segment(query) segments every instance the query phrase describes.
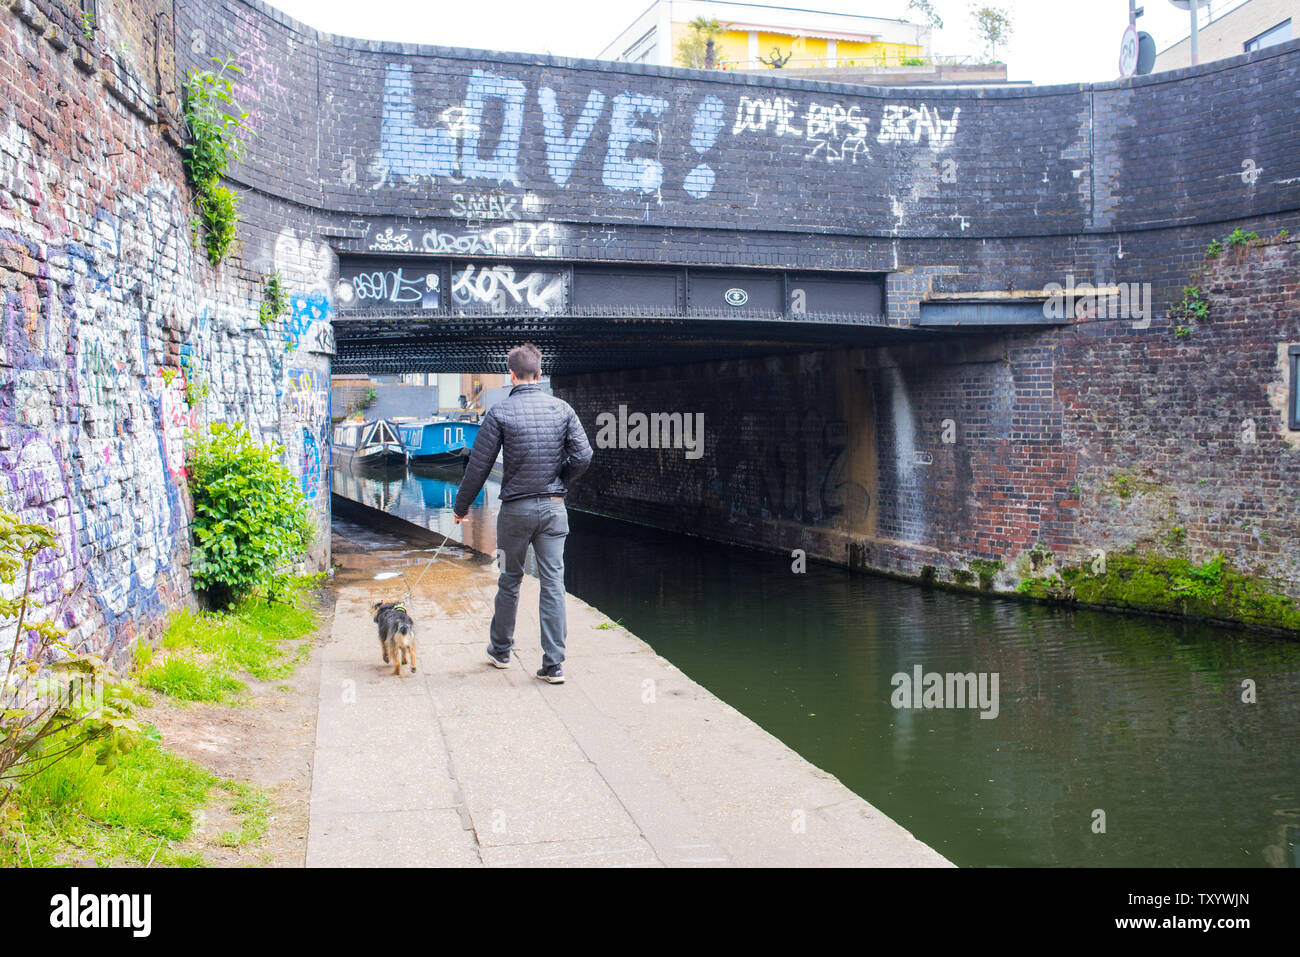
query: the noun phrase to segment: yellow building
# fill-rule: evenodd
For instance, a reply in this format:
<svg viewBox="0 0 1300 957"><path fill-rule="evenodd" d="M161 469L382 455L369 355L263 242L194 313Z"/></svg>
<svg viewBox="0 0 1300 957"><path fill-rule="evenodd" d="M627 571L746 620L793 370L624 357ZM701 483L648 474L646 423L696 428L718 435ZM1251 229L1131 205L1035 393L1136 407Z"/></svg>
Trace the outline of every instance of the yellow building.
<svg viewBox="0 0 1300 957"><path fill-rule="evenodd" d="M699 46L683 59L683 41L689 41L697 34L690 25L698 19L716 21L722 31L714 40L714 63L720 69L760 69L775 59L791 69L857 66L898 66L910 60L930 61L930 27L906 21L719 0L657 0L604 49L597 58L671 66L704 66Z"/></svg>

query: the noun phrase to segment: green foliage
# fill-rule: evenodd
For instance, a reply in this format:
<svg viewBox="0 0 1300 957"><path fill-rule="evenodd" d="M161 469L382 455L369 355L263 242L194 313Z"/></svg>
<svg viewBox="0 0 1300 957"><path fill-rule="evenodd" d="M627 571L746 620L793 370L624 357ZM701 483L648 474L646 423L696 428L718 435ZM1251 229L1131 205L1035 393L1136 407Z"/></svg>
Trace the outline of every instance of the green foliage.
<svg viewBox="0 0 1300 957"><path fill-rule="evenodd" d="M259 320L265 326L286 313L288 309L288 294L284 287L283 277L278 269L266 278L263 287L263 300L259 308Z"/></svg>
<svg viewBox="0 0 1300 957"><path fill-rule="evenodd" d="M243 72L232 61L212 58L220 68L217 72L190 70L184 85L184 116L188 134L184 162L187 177L195 192L199 218L196 224L196 240L201 233L209 260L214 266L223 261L234 241L238 210L238 194L219 184L230 161L239 159L243 151L239 133L249 130L245 122L250 114L240 110L234 99L234 82L230 74Z"/></svg>
<svg viewBox="0 0 1300 957"><path fill-rule="evenodd" d="M1186 574L1173 576L1172 591L1185 593L1186 597L1209 602L1216 601L1223 591L1223 554L1218 555L1200 566L1190 566Z"/></svg>
<svg viewBox="0 0 1300 957"><path fill-rule="evenodd" d="M613 621L607 621L595 627L599 630L611 630L621 626L622 624L621 619Z"/></svg>
<svg viewBox="0 0 1300 957"><path fill-rule="evenodd" d="M60 866L89 858L102 866L125 862L138 865L186 866L197 862L192 856L176 855L165 845L187 839L193 831L196 816L216 778L204 769L164 750L157 742L157 732L150 728L139 747L124 756L113 773L107 775L88 752L74 756L32 779L20 796L21 832L0 843L0 866Z"/></svg>
<svg viewBox="0 0 1300 957"><path fill-rule="evenodd" d="M196 222L195 237L203 239L208 260L212 266L219 265L227 256L236 239L237 231L239 194L211 180L206 188L196 193L196 203L200 216Z"/></svg>
<svg viewBox="0 0 1300 957"><path fill-rule="evenodd" d="M924 58L920 57L905 57L900 61L902 66L925 66L926 62Z"/></svg>
<svg viewBox="0 0 1300 957"><path fill-rule="evenodd" d="M1111 552L1106 561L1104 573L1094 574L1089 562L1060 571L1063 585L1054 595L1038 584L1022 585L1022 594L1074 603L1157 612L1203 619L1233 621L1270 629L1300 632L1300 609L1291 598L1274 590L1269 582L1231 568L1220 554L1198 566L1185 559L1142 554L1133 548L1129 554Z"/></svg>
<svg viewBox="0 0 1300 957"><path fill-rule="evenodd" d="M238 831L226 831L219 836L218 843L224 847L238 847L261 840L266 833L271 802L267 794L254 786L229 781L219 783L218 787L234 796L229 809L240 817L240 825Z"/></svg>
<svg viewBox="0 0 1300 957"><path fill-rule="evenodd" d="M16 515L0 512L0 585L13 586L22 574L21 591L0 588L0 619L14 622L14 637L5 660L4 680L0 687L0 834L17 821L18 810L13 798L32 781L66 758L88 753L105 770L112 770L120 757L138 744L140 732L133 713L138 694L114 675L100 658L75 650L62 640L68 631L59 621L62 607L43 612L43 604L32 597L30 590L33 564L39 553L60 548L52 530L42 525L19 522Z"/></svg>
<svg viewBox="0 0 1300 957"><path fill-rule="evenodd" d="M1182 526L1176 525L1170 529L1166 539L1171 548L1176 548L1185 544L1187 537L1186 529Z"/></svg>
<svg viewBox="0 0 1300 957"><path fill-rule="evenodd" d="M165 386L170 387L175 378L178 373L178 369L165 367L160 369L160 374Z"/></svg>
<svg viewBox="0 0 1300 957"><path fill-rule="evenodd" d="M236 675L247 674L264 681L285 677L292 673L298 660L286 654L285 643L312 633L317 624L317 616L302 596L313 579L295 579L286 590L293 600L270 602L254 596L244 598L231 610L195 614L185 611L174 614L160 643L163 661L155 666L148 660L139 661L141 683L181 700L225 701L246 688Z"/></svg>
<svg viewBox="0 0 1300 957"><path fill-rule="evenodd" d="M975 22L977 33L985 45L990 64L1000 62L997 58L998 48L1007 42L1012 32L1012 26L1009 11L991 6L978 6L971 4L971 15Z"/></svg>
<svg viewBox="0 0 1300 957"><path fill-rule="evenodd" d="M185 400L188 407L192 408L209 395L209 384L206 378L188 379L185 388Z"/></svg>
<svg viewBox="0 0 1300 957"><path fill-rule="evenodd" d="M943 29L944 23L934 6L933 0L908 0L908 10L918 12L923 20L934 29Z"/></svg>
<svg viewBox="0 0 1300 957"><path fill-rule="evenodd" d="M1179 340L1189 338L1192 334L1192 330L1188 327L1179 325L1175 330L1175 337Z"/></svg>
<svg viewBox="0 0 1300 957"><path fill-rule="evenodd" d="M1169 311L1172 318L1183 318L1193 321L1199 321L1208 318L1210 311L1210 303L1204 297L1200 288L1193 285L1183 286L1183 300Z"/></svg>
<svg viewBox="0 0 1300 957"><path fill-rule="evenodd" d="M1219 256L1223 249L1222 243L1216 238L1210 242L1206 249L1205 254L1206 258L1215 258Z"/></svg>
<svg viewBox="0 0 1300 957"><path fill-rule="evenodd" d="M195 537L192 571L195 587L205 592L214 604L226 605L258 588L275 597L287 588L286 568L300 559L310 542L313 530L304 496L294 476L276 459L283 449L256 444L242 424L234 427L215 422L207 435L199 438L191 445L189 460L189 485L195 512L193 526Z"/></svg>
<svg viewBox="0 0 1300 957"><path fill-rule="evenodd" d="M373 405L378 396L377 391L374 387L370 387L351 404L348 409L346 414L349 416L359 413Z"/></svg>
<svg viewBox="0 0 1300 957"><path fill-rule="evenodd" d="M980 590L991 590L997 573L1004 567L1001 560L988 560L980 559L970 561L970 569L978 576Z"/></svg>
<svg viewBox="0 0 1300 957"><path fill-rule="evenodd" d="M679 41L677 49L677 62L683 67L699 69L714 69L716 65L715 38L724 34L725 28L716 20L699 16L689 24L689 32Z"/></svg>
<svg viewBox="0 0 1300 957"><path fill-rule="evenodd" d="M158 664L145 668L138 677L142 685L174 698L189 701L216 702L227 700L233 692L243 691L246 687L242 682L223 674L213 666L178 657L168 657Z"/></svg>
<svg viewBox="0 0 1300 957"><path fill-rule="evenodd" d="M1247 244L1254 241L1258 241L1259 237L1257 233L1253 231L1248 233L1240 228L1236 228L1226 239L1226 244L1229 248Z"/></svg>
<svg viewBox="0 0 1300 957"><path fill-rule="evenodd" d="M83 10L81 13L81 25L83 36L89 41L93 41L95 33L95 18L92 12Z"/></svg>

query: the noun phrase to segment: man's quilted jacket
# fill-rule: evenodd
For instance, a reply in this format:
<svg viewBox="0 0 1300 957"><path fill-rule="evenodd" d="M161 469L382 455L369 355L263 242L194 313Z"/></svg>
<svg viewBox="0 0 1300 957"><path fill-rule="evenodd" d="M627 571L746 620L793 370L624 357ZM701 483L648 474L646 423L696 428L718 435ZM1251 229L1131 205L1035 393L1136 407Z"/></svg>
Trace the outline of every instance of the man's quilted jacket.
<svg viewBox="0 0 1300 957"><path fill-rule="evenodd" d="M494 405L486 414L471 452L454 506L456 516L464 516L481 489L503 444L505 449L500 501L539 496L566 495L568 483L579 477L587 468L593 456L587 437L575 412L566 402L544 392L538 383L524 383L514 387L508 397Z"/></svg>

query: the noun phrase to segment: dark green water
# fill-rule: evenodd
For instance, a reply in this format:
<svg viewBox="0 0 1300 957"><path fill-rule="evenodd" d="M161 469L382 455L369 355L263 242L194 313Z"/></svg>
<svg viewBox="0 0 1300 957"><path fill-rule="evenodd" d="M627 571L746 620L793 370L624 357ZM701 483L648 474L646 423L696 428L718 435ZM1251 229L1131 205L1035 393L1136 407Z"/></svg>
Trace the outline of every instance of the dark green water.
<svg viewBox="0 0 1300 957"><path fill-rule="evenodd" d="M1295 866L1300 832L1300 642L1150 618L1052 609L1012 601L969 597L815 565L794 575L787 556L725 546L572 511L566 557L568 590L621 622L694 679L960 865ZM998 674L998 716L983 720L977 708L894 708L892 678L919 665L925 672ZM1258 703L1242 702L1244 680L1254 681Z"/></svg>

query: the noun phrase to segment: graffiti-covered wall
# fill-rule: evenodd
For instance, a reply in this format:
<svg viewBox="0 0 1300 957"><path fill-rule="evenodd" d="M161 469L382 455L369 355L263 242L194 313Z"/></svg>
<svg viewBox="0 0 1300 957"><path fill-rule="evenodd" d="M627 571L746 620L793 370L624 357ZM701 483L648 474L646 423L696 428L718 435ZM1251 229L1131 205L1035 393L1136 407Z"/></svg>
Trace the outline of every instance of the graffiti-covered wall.
<svg viewBox="0 0 1300 957"><path fill-rule="evenodd" d="M586 260L900 272L929 269L934 291L1041 288L1070 274L1088 282L1151 281L1159 301L1177 293L1202 230L1229 220L1288 225L1300 203L1300 131L1289 121L1300 76L1300 44L1288 44L1199 68L1111 83L1049 87L894 89L826 83L780 75L676 70L651 66L356 40L319 33L254 0L187 0L176 5L179 68L233 55L244 71L237 93L262 124L236 179L309 210L331 210L331 245L342 252L384 256L395 270L403 257L483 258L492 278L492 260Z"/></svg>
<svg viewBox="0 0 1300 957"><path fill-rule="evenodd" d="M260 439L284 446L284 458L313 502L319 530L311 561L318 567L327 554L330 309L330 251L278 215L266 229L244 228L233 258L216 270L195 247L191 224L195 213L174 134L177 101L171 75L172 50L166 23L172 4L101 4L92 30L58 3L7 4L0 19L0 304L4 310L0 355L0 507L57 529L61 549L39 555L34 575L39 599L59 606L75 640L102 654L119 653L137 636L158 628L165 611L189 601L189 521L184 448L186 432L217 421L245 422ZM289 295L289 313L265 326L259 319L264 277L279 269Z"/></svg>

